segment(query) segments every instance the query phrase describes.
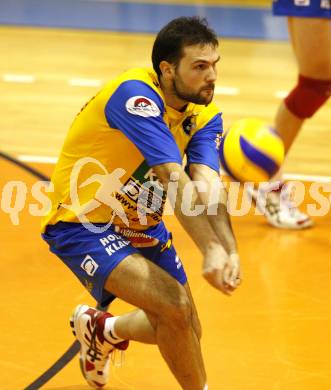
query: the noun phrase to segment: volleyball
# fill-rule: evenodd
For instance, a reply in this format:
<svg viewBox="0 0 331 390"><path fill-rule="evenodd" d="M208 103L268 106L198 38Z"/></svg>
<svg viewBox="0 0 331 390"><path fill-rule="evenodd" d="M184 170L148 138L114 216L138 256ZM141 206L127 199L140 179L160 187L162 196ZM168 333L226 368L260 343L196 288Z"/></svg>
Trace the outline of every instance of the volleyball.
<svg viewBox="0 0 331 390"><path fill-rule="evenodd" d="M223 169L234 179L241 182L259 182L268 181L279 169L284 160L284 146L282 140L275 130L259 119L251 118L246 118L235 122L225 134L221 141L220 150L220 158Z"/></svg>

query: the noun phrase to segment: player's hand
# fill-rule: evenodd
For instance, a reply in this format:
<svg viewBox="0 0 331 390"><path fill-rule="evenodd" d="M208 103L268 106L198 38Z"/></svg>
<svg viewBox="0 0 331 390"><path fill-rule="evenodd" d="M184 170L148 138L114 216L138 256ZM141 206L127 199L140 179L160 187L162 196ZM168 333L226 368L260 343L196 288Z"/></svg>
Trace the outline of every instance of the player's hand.
<svg viewBox="0 0 331 390"><path fill-rule="evenodd" d="M209 249L205 254L203 266L203 276L211 285L227 295L231 295L240 284L241 282L240 260L238 254L236 253L229 255L227 254L222 246L218 245Z"/></svg>

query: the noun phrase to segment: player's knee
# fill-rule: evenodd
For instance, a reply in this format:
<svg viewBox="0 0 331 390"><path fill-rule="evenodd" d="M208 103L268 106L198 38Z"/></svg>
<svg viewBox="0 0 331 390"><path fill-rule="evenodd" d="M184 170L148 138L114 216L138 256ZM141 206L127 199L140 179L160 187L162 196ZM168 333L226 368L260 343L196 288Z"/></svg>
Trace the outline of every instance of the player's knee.
<svg viewBox="0 0 331 390"><path fill-rule="evenodd" d="M325 102L327 101L331 94L331 80L320 80L306 77L299 75L298 83L296 87L292 90L285 100L286 107L296 116L299 118L304 119L312 117Z"/></svg>
<svg viewBox="0 0 331 390"><path fill-rule="evenodd" d="M176 327L185 328L192 325L192 308L191 303L188 297L184 288L181 288L176 294L172 294L164 300L163 304L160 304L159 309L159 320L166 322Z"/></svg>
<svg viewBox="0 0 331 390"><path fill-rule="evenodd" d="M186 328L192 325L192 309L190 301L187 296L183 294L178 300L172 308L171 319L172 322L175 323L176 327L182 328Z"/></svg>

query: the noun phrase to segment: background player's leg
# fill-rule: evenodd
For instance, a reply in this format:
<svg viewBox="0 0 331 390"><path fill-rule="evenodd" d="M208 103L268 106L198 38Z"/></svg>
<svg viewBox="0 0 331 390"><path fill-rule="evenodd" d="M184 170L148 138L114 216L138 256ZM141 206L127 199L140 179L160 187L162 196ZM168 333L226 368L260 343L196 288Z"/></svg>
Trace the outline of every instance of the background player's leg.
<svg viewBox="0 0 331 390"><path fill-rule="evenodd" d="M192 324L193 319L192 314L194 310L191 305L190 299L185 288L165 271L151 262L145 259L139 254L134 254L124 259L110 274L105 285L105 289L125 301L151 313L155 321L154 325L156 341L162 355L183 389L192 390L202 390L206 382L206 377L199 340ZM120 327L118 325L115 331L122 335Z"/></svg>
<svg viewBox="0 0 331 390"><path fill-rule="evenodd" d="M275 122L275 126L282 139L284 143L285 151L286 155L289 150L300 130L305 120L299 118L293 114L291 112L286 106L284 102L282 102L279 107L276 114ZM276 180L281 176L281 172L278 172L274 179Z"/></svg>
<svg viewBox="0 0 331 390"><path fill-rule="evenodd" d="M330 19L304 18L291 17L288 21L290 35L293 43L293 47L298 63L300 73L305 76L325 80L331 78L331 23Z"/></svg>
<svg viewBox="0 0 331 390"><path fill-rule="evenodd" d="M275 119L275 128L283 139L286 153L288 152L306 119L310 117L324 104L331 92L331 28L330 19L288 17L288 29L295 56L298 63L298 70L299 76L298 83L279 107ZM301 212L291 201L291 188L282 184L278 191L271 191L275 183L266 188L267 192L263 191L260 195L255 192L251 194L262 210L266 203L265 216L271 225L283 228L300 229L312 226L312 221L309 216ZM282 182L281 178L282 174L281 169L272 180Z"/></svg>
<svg viewBox="0 0 331 390"><path fill-rule="evenodd" d="M290 17L288 20L288 28L293 48L298 64L299 75L300 74L306 77L318 80L331 80L331 24L329 19L304 18ZM280 106L276 116L275 123L276 128L284 140L286 151L287 153L295 138L299 132L305 119L299 117L290 111L283 101Z"/></svg>

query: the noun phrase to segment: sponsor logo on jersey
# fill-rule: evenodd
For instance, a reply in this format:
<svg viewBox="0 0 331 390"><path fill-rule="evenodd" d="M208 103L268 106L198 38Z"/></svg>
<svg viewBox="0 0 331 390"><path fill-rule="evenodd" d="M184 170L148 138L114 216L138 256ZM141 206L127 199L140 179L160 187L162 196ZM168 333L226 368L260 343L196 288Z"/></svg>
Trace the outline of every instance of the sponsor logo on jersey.
<svg viewBox="0 0 331 390"><path fill-rule="evenodd" d="M160 115L160 110L154 101L146 97L142 96L134 96L127 100L126 105L126 110L130 113L134 115L136 115L144 117L156 117Z"/></svg>
<svg viewBox="0 0 331 390"><path fill-rule="evenodd" d="M98 268L99 266L95 261L90 255L87 255L84 259L82 263L81 262L81 267L89 276L93 276Z"/></svg>
<svg viewBox="0 0 331 390"><path fill-rule="evenodd" d="M161 220L163 212L165 200L166 200L166 194L154 171L147 164L145 160L136 170L128 180L117 195L117 199L121 201L124 208L128 210L132 209L138 212L141 218L148 215L149 218L157 222ZM139 222L142 223L142 218Z"/></svg>
<svg viewBox="0 0 331 390"><path fill-rule="evenodd" d="M183 122L182 126L185 133L185 134L190 135L192 130L194 130L196 127L195 119L196 117L194 114L193 116L187 117Z"/></svg>

